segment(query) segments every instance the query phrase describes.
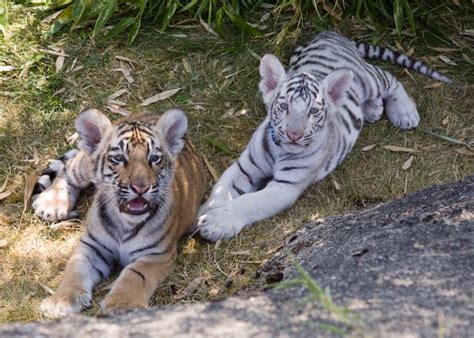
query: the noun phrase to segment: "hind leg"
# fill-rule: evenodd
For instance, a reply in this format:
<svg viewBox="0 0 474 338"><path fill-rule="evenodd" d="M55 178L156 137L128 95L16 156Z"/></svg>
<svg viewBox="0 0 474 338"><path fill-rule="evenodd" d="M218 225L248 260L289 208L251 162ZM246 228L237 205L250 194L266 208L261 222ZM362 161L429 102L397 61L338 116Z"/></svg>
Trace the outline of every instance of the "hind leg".
<svg viewBox="0 0 474 338"><path fill-rule="evenodd" d="M412 99L407 94L403 86L393 75L386 71L379 69L384 83L383 98L385 111L390 121L396 126L402 129L411 129L417 127L420 119L416 106Z"/></svg>
<svg viewBox="0 0 474 338"><path fill-rule="evenodd" d="M364 122L369 123L373 123L377 121L381 118L384 109L383 105L383 101L381 97L376 99L368 100L362 103L361 110L363 114Z"/></svg>

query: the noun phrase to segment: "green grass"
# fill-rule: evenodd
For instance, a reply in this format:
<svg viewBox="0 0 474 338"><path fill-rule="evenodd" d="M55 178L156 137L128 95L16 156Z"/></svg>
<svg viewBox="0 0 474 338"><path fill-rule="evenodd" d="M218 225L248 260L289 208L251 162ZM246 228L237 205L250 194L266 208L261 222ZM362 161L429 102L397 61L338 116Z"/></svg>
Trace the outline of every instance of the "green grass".
<svg viewBox="0 0 474 338"><path fill-rule="evenodd" d="M30 209L23 213L23 192L26 179L32 171L44 168L48 159L56 157L71 147L66 140L73 132L73 122L79 111L87 106L105 110L106 97L123 87L130 93L119 98L127 102L126 109L134 113L143 111L142 100L160 91L181 88L177 95L149 106L145 110L162 110L179 105L190 117L190 135L215 169L220 173L236 158L265 114L257 89L258 77L258 55L276 51L286 64L293 47L315 35L317 16L307 17L300 27L301 34L290 35L278 48L274 43L279 33L291 19L291 13L282 13L276 23L274 15L268 19L266 35L254 39L231 28L226 41L210 35L198 21L187 21L161 34L153 25L144 25L132 46L126 47L126 33L106 42L90 40L91 28L58 35L52 40L45 41L41 38L48 25L41 24L37 9L12 6L10 10L9 36L0 45L0 65L13 65L15 70L0 73L0 186L7 179L5 191L11 191L11 195L0 201L0 239L8 243L0 248L0 321L27 321L41 319L35 308L47 294L45 286L56 289L68 257L82 230L77 227L54 230L32 214ZM356 209L366 204L386 201L432 185L461 179L472 172L474 165L472 150L422 132L428 130L468 143L474 139L474 115L472 110L473 36L468 34L473 12L456 8L449 12L433 12L425 14L439 25L437 31L419 26L417 37L409 33L398 36L394 31L381 35L365 22L344 19L336 28L349 36L393 46L398 42L406 51L414 47L414 55L425 58L431 65L456 79L452 86L424 88L435 82L401 68L382 64L399 78L417 103L421 116L421 126L413 131L403 132L390 125L386 119L365 127L355 148L342 165L327 178L306 191L295 206L284 213L244 230L238 238L215 245L193 238L183 238L175 271L155 293L153 305L216 299L229 295L253 283L257 268L270 257L295 230L310 220ZM401 168L410 155L384 150L383 145L398 145L417 149L414 161L408 171ZM62 72L55 72L56 56L45 52L51 44L64 49L68 55ZM193 293L177 300L175 293L199 277L203 280ZM135 82L130 85L115 68L129 67ZM94 300L100 302L109 283L97 287ZM246 115L225 117L225 112L249 109ZM439 59L440 54L457 63L454 67ZM118 60L117 55L135 60L132 65ZM82 215L86 212L89 200L81 199ZM66 72L77 58L75 67L83 66L81 70ZM374 149L364 152L362 147L377 143ZM94 315L99 311L96 305L86 313ZM114 119L120 115L107 112ZM333 180L341 186L336 190Z"/></svg>

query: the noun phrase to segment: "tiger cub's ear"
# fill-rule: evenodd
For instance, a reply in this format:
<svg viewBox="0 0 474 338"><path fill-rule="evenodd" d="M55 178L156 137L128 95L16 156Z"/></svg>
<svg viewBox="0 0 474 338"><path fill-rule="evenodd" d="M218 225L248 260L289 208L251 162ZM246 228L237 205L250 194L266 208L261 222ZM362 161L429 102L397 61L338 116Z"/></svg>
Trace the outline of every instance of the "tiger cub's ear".
<svg viewBox="0 0 474 338"><path fill-rule="evenodd" d="M282 83L286 77L286 73L284 68L280 62L277 57L271 54L267 54L260 60L260 66L259 71L261 76L261 80L259 84L259 88L264 102L266 104L270 103L271 99L280 87Z"/></svg>
<svg viewBox="0 0 474 338"><path fill-rule="evenodd" d="M113 126L111 122L103 113L96 109L88 109L82 112L81 112L75 122L75 127L80 137L78 143L78 147L82 150L89 154L93 153L102 139L107 129Z"/></svg>
<svg viewBox="0 0 474 338"><path fill-rule="evenodd" d="M346 93L350 86L352 82L353 78L353 74L351 70L345 69L340 69L330 73L323 81L322 86L322 90L324 98L328 103L337 107L338 107L344 98Z"/></svg>
<svg viewBox="0 0 474 338"><path fill-rule="evenodd" d="M164 113L157 123L158 134L159 134L166 150L174 157L183 149L184 145L184 137L187 130L187 118L183 111L177 109L173 109Z"/></svg>

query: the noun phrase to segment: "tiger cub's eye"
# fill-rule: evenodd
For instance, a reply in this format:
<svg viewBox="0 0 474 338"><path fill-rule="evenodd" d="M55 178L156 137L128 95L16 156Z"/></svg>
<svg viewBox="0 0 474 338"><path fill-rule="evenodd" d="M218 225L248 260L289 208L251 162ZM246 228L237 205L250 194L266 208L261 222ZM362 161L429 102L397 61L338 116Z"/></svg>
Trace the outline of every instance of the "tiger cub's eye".
<svg viewBox="0 0 474 338"><path fill-rule="evenodd" d="M112 157L112 160L118 163L122 163L126 162L126 160L125 156L121 155L116 155Z"/></svg>
<svg viewBox="0 0 474 338"><path fill-rule="evenodd" d="M286 103L280 103L279 107L281 108L279 109L286 110L288 109L288 104Z"/></svg>
<svg viewBox="0 0 474 338"><path fill-rule="evenodd" d="M317 108L314 107L310 108L310 109L309 113L315 115L313 114L317 114L319 111Z"/></svg>
<svg viewBox="0 0 474 338"><path fill-rule="evenodd" d="M150 162L153 163L157 163L161 162L161 156L155 155L151 155L149 159Z"/></svg>

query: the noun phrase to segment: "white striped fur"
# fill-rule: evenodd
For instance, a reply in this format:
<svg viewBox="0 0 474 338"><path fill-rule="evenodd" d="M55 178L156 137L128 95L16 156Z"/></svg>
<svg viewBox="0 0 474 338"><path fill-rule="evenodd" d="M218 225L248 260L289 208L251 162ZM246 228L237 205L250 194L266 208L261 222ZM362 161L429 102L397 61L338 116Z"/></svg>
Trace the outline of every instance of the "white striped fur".
<svg viewBox="0 0 474 338"><path fill-rule="evenodd" d="M261 81L259 87L268 115L256 131L238 160L227 169L214 187L208 201L200 208L199 217L200 234L205 238L214 241L235 236L246 226L276 214L293 205L304 190L311 184L322 179L338 166L351 150L358 137L364 121L371 123L380 119L384 110L392 123L402 129L409 129L418 126L419 116L415 105L396 78L385 70L365 62L362 56L387 60L407 66L439 80L450 82L448 78L432 70L427 66L387 49L356 43L333 32L326 32L320 34L307 45L297 48L290 61L288 73L274 55L265 55L260 62Z"/></svg>

